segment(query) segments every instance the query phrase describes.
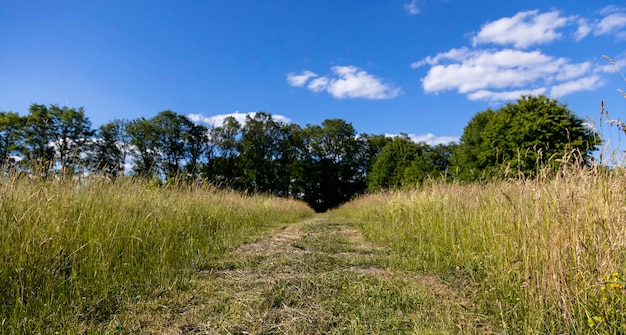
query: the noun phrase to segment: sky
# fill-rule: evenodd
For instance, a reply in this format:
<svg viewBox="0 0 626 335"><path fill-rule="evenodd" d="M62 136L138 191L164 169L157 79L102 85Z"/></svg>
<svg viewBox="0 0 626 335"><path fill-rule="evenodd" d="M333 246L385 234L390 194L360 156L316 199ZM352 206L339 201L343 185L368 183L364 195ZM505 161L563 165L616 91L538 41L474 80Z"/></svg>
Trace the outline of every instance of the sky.
<svg viewBox="0 0 626 335"><path fill-rule="evenodd" d="M180 0L0 1L0 110L27 114L31 103L84 108L94 128L115 119L149 118L164 110L172 110L202 124L219 125L227 114L244 120L246 114L261 111L270 113L278 120L306 125L337 117L351 123L360 134L408 134L415 140L435 144L457 141L465 125L477 112L500 107L524 94L544 94L565 104L580 117L598 118L601 100L613 116L625 118L626 100L617 90L626 88L626 80L602 55L609 55L620 69L626 72L626 3L617 1L547 0L538 1L394 0L376 1L328 0Z"/></svg>

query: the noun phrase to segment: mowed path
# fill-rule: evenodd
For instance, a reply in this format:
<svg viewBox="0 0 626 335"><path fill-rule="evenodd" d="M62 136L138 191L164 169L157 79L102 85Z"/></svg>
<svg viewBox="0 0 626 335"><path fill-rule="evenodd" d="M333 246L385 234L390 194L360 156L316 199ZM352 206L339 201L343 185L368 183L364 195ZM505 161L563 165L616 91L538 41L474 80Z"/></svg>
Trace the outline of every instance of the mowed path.
<svg viewBox="0 0 626 335"><path fill-rule="evenodd" d="M389 251L366 242L356 228L349 222L326 215L319 215L312 219L285 227L253 243L242 246L222 259L206 262L194 276L190 285L182 290L153 301L137 304L122 321L124 329L143 334L454 334L490 333L487 328L481 326L481 318L471 313L471 305L446 284L434 277L394 269L394 255Z"/></svg>

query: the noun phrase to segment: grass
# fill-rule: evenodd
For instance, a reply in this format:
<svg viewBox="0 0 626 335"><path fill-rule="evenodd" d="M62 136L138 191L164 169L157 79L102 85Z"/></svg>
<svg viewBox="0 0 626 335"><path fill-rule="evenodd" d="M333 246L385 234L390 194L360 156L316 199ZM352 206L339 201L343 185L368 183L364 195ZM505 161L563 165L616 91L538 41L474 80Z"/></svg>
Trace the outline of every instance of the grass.
<svg viewBox="0 0 626 335"><path fill-rule="evenodd" d="M80 182L43 181L3 177L0 186L0 313L0 334L17 334L93 333L110 323L114 316L124 312L135 303L180 290L190 285L191 274L198 268L238 246L274 229L281 224L297 221L314 213L304 203L262 196L245 196L202 186L152 186L122 178L113 182L97 178Z"/></svg>
<svg viewBox="0 0 626 335"><path fill-rule="evenodd" d="M487 316L506 333L551 334L626 334L626 295L624 279L626 268L626 175L622 169L611 171L599 168L566 168L556 176L534 180L505 181L467 185L435 183L415 190L396 191L365 196L340 208L335 214L355 219L368 240L390 248L400 255L394 260L400 268L434 275L465 291L465 295L479 307L479 313Z"/></svg>
<svg viewBox="0 0 626 335"><path fill-rule="evenodd" d="M387 268L388 258L393 257L390 250L380 248L364 241L351 222L329 216L317 216L239 248L204 266L202 271L194 275L189 286L173 294L135 304L129 313L118 315L110 327L124 333L279 334L430 334L483 333L487 328L475 326L475 316L467 311L472 309L436 278Z"/></svg>

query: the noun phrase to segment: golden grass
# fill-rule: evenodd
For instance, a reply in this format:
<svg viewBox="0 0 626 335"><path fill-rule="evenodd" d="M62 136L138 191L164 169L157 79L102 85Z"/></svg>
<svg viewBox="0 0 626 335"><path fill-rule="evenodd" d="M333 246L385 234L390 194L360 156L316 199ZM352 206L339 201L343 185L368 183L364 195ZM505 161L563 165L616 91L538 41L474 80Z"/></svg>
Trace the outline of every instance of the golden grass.
<svg viewBox="0 0 626 335"><path fill-rule="evenodd" d="M612 172L601 168L582 168L565 167L558 175L540 180L519 180L467 185L437 183L418 189L368 195L342 207L336 213L361 220L363 233L370 240L392 248L405 258L401 261L405 267L434 274L463 288L472 299L508 333L626 333L626 293L623 281L626 268L626 176L621 168Z"/></svg>

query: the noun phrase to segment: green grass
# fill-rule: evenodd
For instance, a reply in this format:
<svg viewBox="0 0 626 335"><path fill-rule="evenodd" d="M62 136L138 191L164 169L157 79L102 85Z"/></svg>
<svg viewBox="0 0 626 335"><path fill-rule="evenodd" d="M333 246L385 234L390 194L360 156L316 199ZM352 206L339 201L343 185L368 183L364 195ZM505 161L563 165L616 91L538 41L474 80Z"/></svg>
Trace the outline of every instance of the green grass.
<svg viewBox="0 0 626 335"><path fill-rule="evenodd" d="M390 248L396 252L395 263L399 268L433 274L458 287L480 308L479 313L486 315L506 333L551 334L622 334L626 332L626 295L624 279L626 268L626 177L621 169L613 172L595 168L575 169L564 168L558 176L536 180L494 182L480 185L435 184L414 190L397 191L366 196L342 207L333 214L355 219L368 240Z"/></svg>
<svg viewBox="0 0 626 335"><path fill-rule="evenodd" d="M109 328L125 333L178 333L191 332L217 334L456 334L487 333L488 328L478 327L468 305L443 283L434 277L385 268L385 259L392 256L390 251L365 242L355 230L351 222L327 216L319 216L314 219L299 223L227 254L221 258L205 264L203 271L194 275L188 287L152 300L138 303L131 309L132 313L119 314ZM320 248L320 241L326 241L327 246Z"/></svg>
<svg viewBox="0 0 626 335"><path fill-rule="evenodd" d="M97 332L113 318L135 303L188 287L193 272L209 260L216 259L233 248L275 228L282 223L295 222L314 213L307 206L295 201L259 196L246 197L233 193L200 186L152 186L122 178L114 182L96 178L80 182L25 180L7 177L1 180L0 189L0 315L0 334L40 334Z"/></svg>

